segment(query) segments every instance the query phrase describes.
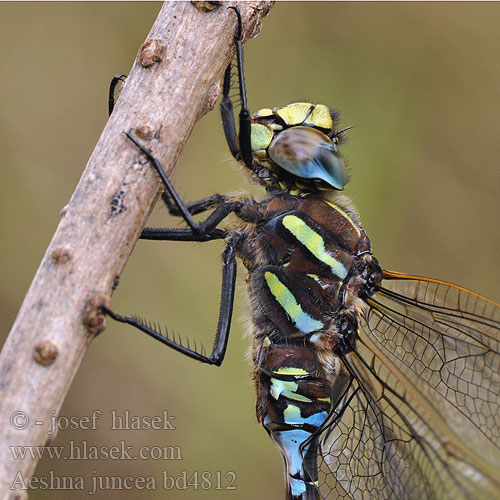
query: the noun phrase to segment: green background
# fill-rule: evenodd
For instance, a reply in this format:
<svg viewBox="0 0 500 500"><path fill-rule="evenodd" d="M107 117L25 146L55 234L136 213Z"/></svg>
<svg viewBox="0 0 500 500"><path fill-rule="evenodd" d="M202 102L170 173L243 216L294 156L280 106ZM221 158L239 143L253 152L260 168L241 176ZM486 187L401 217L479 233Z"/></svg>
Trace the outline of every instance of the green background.
<svg viewBox="0 0 500 500"><path fill-rule="evenodd" d="M302 100L325 103L342 111L342 126L355 125L343 150L353 177L345 193L354 198L380 263L388 269L436 277L464 285L498 300L500 296L499 272L500 139L500 4L491 3L351 3L279 2L264 21L261 35L244 46L250 110ZM249 342L243 288L237 294L238 305L227 356L222 368L207 367L176 354L130 328L112 323L91 345L60 413L66 417L90 415L96 409L103 412L97 430L61 430L54 444L112 446L122 441L131 446L180 446L183 460L41 461L36 475L84 476L86 490L71 492L72 498L122 499L191 498L279 499L283 497L281 456L255 420L251 365L246 358ZM0 60L2 64L0 119L1 180L0 189L0 315L2 340L6 335L59 220L59 213L69 199L107 119L107 87L112 75L127 72L159 9L160 3L116 3L0 3ZM210 347L217 322L221 243L191 244L139 242L126 268L112 303L117 311L138 313ZM196 127L173 181L185 199L196 199L212 193L247 189L225 145L217 111L206 116ZM162 490L161 475L165 469L171 475L221 472L224 486L228 470L236 473L236 491ZM164 410L174 416L175 430L110 430L109 411L142 416L161 415ZM157 490L102 491L88 497L92 476L155 476ZM31 491L31 499L66 499L68 491ZM155 209L150 225L174 225L163 206Z"/></svg>

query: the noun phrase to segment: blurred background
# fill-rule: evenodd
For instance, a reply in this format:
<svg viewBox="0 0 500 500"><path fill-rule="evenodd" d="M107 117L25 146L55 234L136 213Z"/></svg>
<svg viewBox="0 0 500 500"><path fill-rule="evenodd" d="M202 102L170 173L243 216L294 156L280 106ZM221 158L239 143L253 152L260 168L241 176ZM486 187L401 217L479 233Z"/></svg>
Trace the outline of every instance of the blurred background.
<svg viewBox="0 0 500 500"><path fill-rule="evenodd" d="M330 105L342 111L342 126L355 125L343 150L353 176L345 192L354 199L381 264L388 269L436 277L456 282L499 301L500 113L500 3L349 3L279 2L264 21L261 35L245 44L245 61L249 101L252 111L305 99ZM237 308L226 360L221 368L207 367L179 355L130 328L112 323L91 345L60 413L66 417L91 415L94 410L102 411L97 430L61 430L54 445L114 446L122 441L135 451L141 446L174 446L166 460L41 460L35 475L83 476L84 490L71 492L72 498L88 498L96 476L155 477L155 490L96 491L94 499L184 498L279 499L283 497L282 463L278 451L256 421L252 369L245 356L250 342L243 317L246 301L241 288L237 295ZM1 161L0 206L0 338L5 338L59 220L59 215L76 185L107 119L107 91L110 78L117 73L127 73L160 8L160 3L0 3L2 77L0 81L0 139ZM137 313L202 343L210 349L217 322L221 243L196 244L139 242L112 300L115 311ZM218 112L212 112L197 125L173 181L186 200L194 200L215 192L236 191L247 188L225 145ZM140 416L173 415L175 430L111 430L110 412ZM167 491L161 482L165 470L169 477L199 478L199 484ZM31 499L66 499L69 492L32 490ZM160 205L155 211L149 225L176 225ZM216 490L218 473L222 489L229 485L232 476L234 472L237 490ZM211 488L202 490L201 473L211 472Z"/></svg>

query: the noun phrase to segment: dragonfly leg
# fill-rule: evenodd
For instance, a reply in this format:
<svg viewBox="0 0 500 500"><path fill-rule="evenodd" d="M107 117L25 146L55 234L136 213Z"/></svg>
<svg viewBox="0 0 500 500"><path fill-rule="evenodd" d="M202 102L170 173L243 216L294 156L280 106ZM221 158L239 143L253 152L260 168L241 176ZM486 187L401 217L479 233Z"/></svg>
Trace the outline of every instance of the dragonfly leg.
<svg viewBox="0 0 500 500"><path fill-rule="evenodd" d="M118 84L118 82L120 82L124 83L126 78L126 75L121 74L123 75L115 75L112 79L110 83L108 98L108 114L111 115L113 111L115 104L115 91Z"/></svg>
<svg viewBox="0 0 500 500"><path fill-rule="evenodd" d="M226 230L216 229L202 233L193 233L191 229L179 228L156 228L148 227L143 230L139 239L149 240L166 241L195 241L200 242L211 241L217 239L224 239L227 234Z"/></svg>
<svg viewBox="0 0 500 500"><path fill-rule="evenodd" d="M239 114L239 149L237 145L237 135L234 116L233 105L229 95L231 88L231 78L232 64L228 66L225 73L223 87L223 97L221 101L221 114L225 136L230 150L232 154L235 158L244 162L247 167L253 169L253 155L251 145L251 120L247 102L243 64L242 35L242 26L241 15L238 7L228 7L235 11L237 16L238 24L237 32L235 36L236 53L241 107Z"/></svg>
<svg viewBox="0 0 500 500"><path fill-rule="evenodd" d="M227 198L223 195L219 194L215 194L199 200L185 204L190 214L195 215L201 213L221 204L226 202ZM162 199L168 209L170 214L174 216L183 216L176 205L169 196L166 191L162 193Z"/></svg>
<svg viewBox="0 0 500 500"><path fill-rule="evenodd" d="M219 223L233 211L238 212L242 205L242 202L228 202L220 206L201 223L197 223L194 228L186 229L158 228L145 228L142 232L140 238L150 240L190 241L210 241L214 239L223 239L227 234L227 232L216 228Z"/></svg>
<svg viewBox="0 0 500 500"><path fill-rule="evenodd" d="M103 311L116 321L128 324L136 328L166 345L187 356L202 362L213 365L220 366L224 358L228 342L233 309L235 286L237 269L236 260L236 239L228 243L222 257L223 261L222 281L222 285L220 301L220 311L214 345L211 354L207 356L181 344L163 335L135 317L123 316L115 313L110 309L106 307L102 307ZM192 241L200 241L196 239Z"/></svg>
<svg viewBox="0 0 500 500"><path fill-rule="evenodd" d="M127 137L144 153L160 176L165 186L167 192L172 201L178 209L180 214L194 233L204 233L209 232L217 226L217 224L233 211L237 211L241 206L242 202L225 202L218 206L210 216L204 221L200 223L195 222L190 212L188 207L180 198L158 160L153 155L151 151L143 145L133 136L130 133L126 132Z"/></svg>

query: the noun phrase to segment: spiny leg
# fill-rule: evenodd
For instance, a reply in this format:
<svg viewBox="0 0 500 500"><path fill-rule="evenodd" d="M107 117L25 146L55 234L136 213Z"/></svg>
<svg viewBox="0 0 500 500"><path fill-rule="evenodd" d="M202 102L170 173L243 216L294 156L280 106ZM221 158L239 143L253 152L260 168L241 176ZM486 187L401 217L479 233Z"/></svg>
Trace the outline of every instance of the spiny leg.
<svg viewBox="0 0 500 500"><path fill-rule="evenodd" d="M104 305L101 309L116 321L131 325L154 338L164 344L189 357L205 363L220 366L224 358L228 342L233 309L235 287L237 267L236 264L236 240L234 239L227 245L222 257L223 261L222 284L220 303L220 311L216 335L213 348L211 354L207 356L180 344L158 332L138 319L137 318L118 315Z"/></svg>
<svg viewBox="0 0 500 500"><path fill-rule="evenodd" d="M232 315L236 274L236 262L235 258L238 236L234 235L230 240L223 254L223 269L219 319L215 341L211 355L207 356L166 337L137 318L117 314L107 307L103 307L104 311L117 321L129 324L135 327L166 345L192 358L209 364L220 365L224 357L227 345ZM220 205L208 216L206 220L198 224L194 222L188 208L180 199L160 164L148 149L131 135L127 133L127 137L146 155L162 179L169 194L174 201L180 213L191 227L183 229L171 228L146 228L140 236L145 239L180 241L196 241L200 242L226 238L228 233L215 227L231 212L241 208L242 202L225 202ZM198 209L208 205L207 199L198 201Z"/></svg>

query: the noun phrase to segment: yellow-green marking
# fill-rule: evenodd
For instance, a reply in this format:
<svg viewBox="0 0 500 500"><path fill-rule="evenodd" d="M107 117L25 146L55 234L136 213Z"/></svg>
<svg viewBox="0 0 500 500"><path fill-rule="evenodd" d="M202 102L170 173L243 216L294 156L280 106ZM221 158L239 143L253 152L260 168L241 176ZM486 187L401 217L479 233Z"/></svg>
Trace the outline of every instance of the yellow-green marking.
<svg viewBox="0 0 500 500"><path fill-rule="evenodd" d="M277 301L282 307L300 331L304 333L310 333L318 330L324 327L322 322L315 319L305 312L303 310L292 293L278 278L274 273L268 271L263 274L270 291Z"/></svg>
<svg viewBox="0 0 500 500"><path fill-rule="evenodd" d="M282 222L285 228L289 230L316 258L330 267L335 275L342 279L344 279L347 275L347 271L345 267L342 263L326 252L324 240L321 235L308 226L302 219L294 215L288 215L283 218Z"/></svg>

